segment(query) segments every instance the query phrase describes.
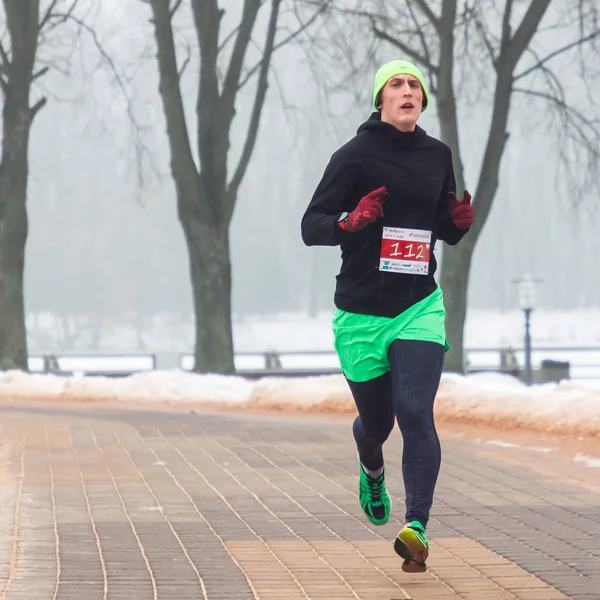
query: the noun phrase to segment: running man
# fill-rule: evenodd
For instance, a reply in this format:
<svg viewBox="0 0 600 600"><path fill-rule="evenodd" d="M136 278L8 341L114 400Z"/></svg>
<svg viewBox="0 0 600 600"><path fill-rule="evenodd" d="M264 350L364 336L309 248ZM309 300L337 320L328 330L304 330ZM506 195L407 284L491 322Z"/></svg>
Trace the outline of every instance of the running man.
<svg viewBox="0 0 600 600"><path fill-rule="evenodd" d="M429 546L426 531L441 460L441 448L434 421L434 402L442 372L445 353L449 348L445 333L445 311L442 292L434 277L437 266L433 250L438 239L455 246L474 223L470 193L458 200L450 148L431 136L416 124L429 99L423 75L415 65L399 59L383 65L376 74L373 93L374 114L358 128L357 135L333 154L301 222L302 237L305 245L341 246L342 263L336 286L333 328L335 348L359 413L352 426L359 459L359 502L367 518L377 526L389 520L391 503L385 484L383 446L397 421L403 437L402 469L406 496L406 524L395 539L394 549L404 560L402 567L405 572L425 572Z"/></svg>

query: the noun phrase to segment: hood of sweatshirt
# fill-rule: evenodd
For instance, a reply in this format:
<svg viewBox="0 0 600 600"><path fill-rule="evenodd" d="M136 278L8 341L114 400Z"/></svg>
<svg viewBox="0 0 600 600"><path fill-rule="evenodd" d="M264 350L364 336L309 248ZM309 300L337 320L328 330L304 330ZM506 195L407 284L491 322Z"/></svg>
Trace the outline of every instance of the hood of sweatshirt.
<svg viewBox="0 0 600 600"><path fill-rule="evenodd" d="M410 132L402 132L392 125L381 121L381 113L377 111L372 113L368 120L361 124L356 132L359 133L366 131L373 131L387 138L393 139L405 144L409 144L417 142L426 136L426 131L417 125L414 131Z"/></svg>

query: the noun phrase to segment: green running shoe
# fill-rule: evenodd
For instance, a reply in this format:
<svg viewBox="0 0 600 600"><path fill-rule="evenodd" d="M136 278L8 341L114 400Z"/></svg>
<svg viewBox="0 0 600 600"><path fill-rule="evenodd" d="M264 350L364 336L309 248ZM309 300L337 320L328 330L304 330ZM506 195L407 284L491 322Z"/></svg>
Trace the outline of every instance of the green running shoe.
<svg viewBox="0 0 600 600"><path fill-rule="evenodd" d="M427 570L425 562L428 556L429 545L425 529L419 521L412 521L411 523L407 523L404 527L398 534L394 544L394 549L397 554L404 559L402 570L409 573L421 573Z"/></svg>
<svg viewBox="0 0 600 600"><path fill-rule="evenodd" d="M369 520L376 525L382 525L387 523L390 517L391 505L391 501L385 486L385 476L383 472L377 479L371 478L364 470L359 459L359 490L358 495L360 504L363 511Z"/></svg>

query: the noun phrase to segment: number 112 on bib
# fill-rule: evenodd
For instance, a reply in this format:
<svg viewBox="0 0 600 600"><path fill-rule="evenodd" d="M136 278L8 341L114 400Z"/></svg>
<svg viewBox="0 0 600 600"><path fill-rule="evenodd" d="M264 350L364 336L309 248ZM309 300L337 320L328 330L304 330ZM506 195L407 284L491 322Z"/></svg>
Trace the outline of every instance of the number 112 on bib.
<svg viewBox="0 0 600 600"><path fill-rule="evenodd" d="M428 275L429 265L431 245L431 231L389 227L384 227L383 232L379 270L397 273Z"/></svg>

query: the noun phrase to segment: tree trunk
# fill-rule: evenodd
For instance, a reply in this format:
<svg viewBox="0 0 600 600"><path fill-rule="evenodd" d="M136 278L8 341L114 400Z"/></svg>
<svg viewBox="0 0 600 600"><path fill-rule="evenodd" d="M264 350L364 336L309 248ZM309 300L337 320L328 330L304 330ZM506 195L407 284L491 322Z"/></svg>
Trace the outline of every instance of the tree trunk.
<svg viewBox="0 0 600 600"><path fill-rule="evenodd" d="M487 219L497 190L500 165L508 135L506 130L510 108L514 69L530 43L552 0L531 0L518 27L513 28L513 0L507 0L504 7L498 56L493 56L493 65L496 75L493 112L484 157L474 198L475 222L470 231L457 247L444 246L440 281L445 297L447 338L453 347L446 360L445 369L461 372L465 370L464 344L463 339L469 274L474 248ZM461 158L456 102L453 85L454 51L454 31L456 26L457 0L443 0L439 19L425 1L418 0L417 4L421 12L435 28L439 39L438 66L432 64L424 32L417 27L420 49L415 50L373 25L373 18L371 26L377 38L387 41L427 66L437 77L437 88L436 92L441 138L451 148L458 192L461 196L465 189L464 174ZM547 61L543 61L532 70L540 68ZM484 32L485 43L491 43ZM495 53L493 49L490 44L487 49Z"/></svg>
<svg viewBox="0 0 600 600"><path fill-rule="evenodd" d="M449 371L464 372L466 368L464 348L464 327L466 315L469 276L474 248L486 222L498 187L500 166L508 135L506 129L509 115L512 86L512 67L504 65L501 57L498 66L494 98L494 106L487 143L477 188L475 192L475 223L463 240L455 247L444 247L442 267L441 286L444 292L447 316L446 323L446 334L453 348L448 354L445 367Z"/></svg>
<svg viewBox="0 0 600 600"><path fill-rule="evenodd" d="M195 372L234 373L231 315L231 275L229 229L239 188L246 172L256 141L267 90L267 82L275 41L280 4L282 0L272 0L261 62L257 65L258 77L251 114L239 161L228 184L228 164L231 128L235 117L238 93L244 82L243 74L246 54L262 4L261 0L244 0L241 20L235 34L228 67L220 74L219 54L223 48L219 43L220 26L224 12L217 0L193 0L192 7L200 57L198 97L196 106L198 166L192 153L189 133L185 117L171 19L182 3L162 0L150 0L157 44L161 94L171 152L171 171L177 190L178 212L188 247L196 322Z"/></svg>
<svg viewBox="0 0 600 600"><path fill-rule="evenodd" d="M23 287L24 267L24 257L28 228L26 208L26 152L24 157L11 162L10 166L3 161L0 169L0 347L0 370L15 369L29 370L27 360L28 355L27 346Z"/></svg>
<svg viewBox="0 0 600 600"><path fill-rule="evenodd" d="M228 222L217 226L201 218L197 212L185 207L192 207L192 202L180 202L180 218L188 247L195 316L196 335L195 340L195 371L205 373L234 373L232 324L231 326L231 269Z"/></svg>
<svg viewBox="0 0 600 600"><path fill-rule="evenodd" d="M39 17L39 0L4 0L4 6L11 44L11 56L1 54L3 70L1 85L4 98L3 119L2 156L0 167L0 369L18 368L27 371L28 363L23 286L24 258L28 229L26 206L28 171L28 152L30 128L34 117L44 104L45 100L40 101L31 109L29 104L30 92L37 48Z"/></svg>
<svg viewBox="0 0 600 600"><path fill-rule="evenodd" d="M456 15L456 0L446 0L443 4L439 30L440 48L437 99L438 117L440 125L441 138L451 149L458 194L462 195L465 189L464 172L461 157L459 138L457 107L453 84L454 60L454 31ZM471 249L466 248L471 240L465 238L457 247L443 246L443 252L440 285L444 293L446 312L446 336L452 347L446 358L445 369L462 372L464 365L463 331L466 311L467 281L471 258Z"/></svg>
<svg viewBox="0 0 600 600"><path fill-rule="evenodd" d="M474 239L464 238L459 245L452 247L445 247L443 253L442 271L440 282L443 291L446 311L446 336L452 347L446 356L445 369L449 371L465 372L464 329L466 317L468 282L474 243Z"/></svg>

